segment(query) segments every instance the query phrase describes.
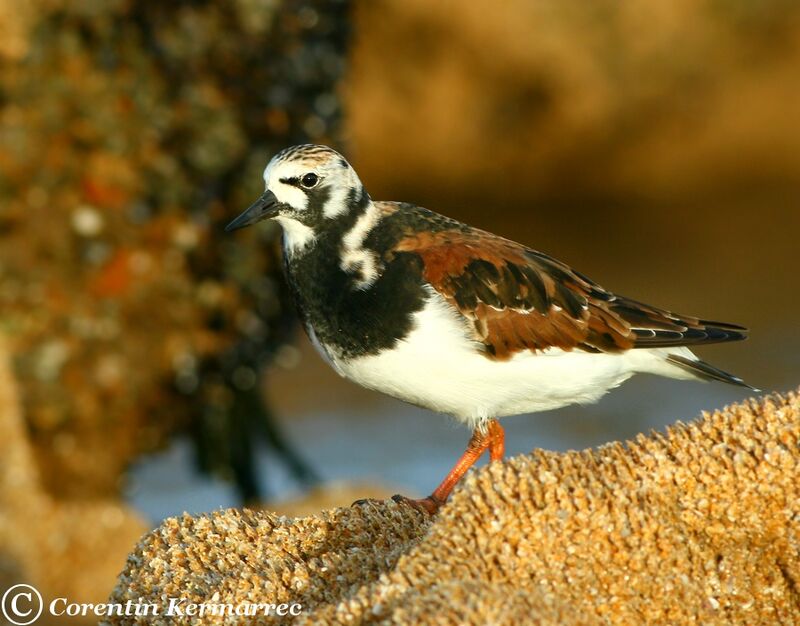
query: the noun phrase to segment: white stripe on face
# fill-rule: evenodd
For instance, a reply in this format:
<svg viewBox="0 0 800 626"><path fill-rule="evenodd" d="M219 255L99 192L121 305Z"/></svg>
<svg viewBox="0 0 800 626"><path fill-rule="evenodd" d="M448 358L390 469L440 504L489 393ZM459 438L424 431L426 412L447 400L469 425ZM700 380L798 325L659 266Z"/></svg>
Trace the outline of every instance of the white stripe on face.
<svg viewBox="0 0 800 626"><path fill-rule="evenodd" d="M274 159L268 165L263 174L266 189L270 190L281 203L290 206L298 211L306 210L308 203L308 197L303 190L293 185L281 181L281 179L298 178L309 170L300 163L282 162L275 163Z"/></svg>
<svg viewBox="0 0 800 626"><path fill-rule="evenodd" d="M323 215L327 218L332 218L345 213L348 209L348 199L352 191L356 190L356 195L364 193L360 180L352 167L343 168L338 168L337 171L331 172L326 183L329 188L329 197L323 209Z"/></svg>

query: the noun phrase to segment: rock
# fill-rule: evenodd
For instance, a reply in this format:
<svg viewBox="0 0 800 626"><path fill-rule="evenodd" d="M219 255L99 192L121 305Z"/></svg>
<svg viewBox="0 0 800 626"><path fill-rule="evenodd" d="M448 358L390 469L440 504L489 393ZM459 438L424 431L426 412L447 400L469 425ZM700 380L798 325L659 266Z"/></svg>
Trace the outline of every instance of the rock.
<svg viewBox="0 0 800 626"><path fill-rule="evenodd" d="M119 500L105 499L83 502L63 502L51 497L43 487L19 407L16 384L11 373L4 344L0 342L0 590L19 583L33 584L47 598L66 597L75 602L99 602L106 598L123 564L129 548L147 529L145 522L134 512Z"/></svg>
<svg viewBox="0 0 800 626"><path fill-rule="evenodd" d="M142 540L130 557L111 600L140 599L158 604L171 597L224 604L298 602L303 610L295 624L371 623L552 624L660 623L665 624L767 624L800 622L800 397L795 392L741 403L650 435L581 452L554 453L539 450L472 472L435 520L392 502L326 511L314 516L292 519L264 512L229 510L168 520ZM136 624L135 618L114 617L111 624Z"/></svg>

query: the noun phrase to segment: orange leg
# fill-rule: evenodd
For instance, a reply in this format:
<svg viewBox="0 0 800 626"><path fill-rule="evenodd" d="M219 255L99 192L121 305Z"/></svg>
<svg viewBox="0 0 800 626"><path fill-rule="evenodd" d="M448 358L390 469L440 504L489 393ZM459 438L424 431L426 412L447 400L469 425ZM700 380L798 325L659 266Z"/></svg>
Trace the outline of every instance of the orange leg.
<svg viewBox="0 0 800 626"><path fill-rule="evenodd" d="M475 429L465 451L445 478L429 497L417 500L398 495L392 497L396 502L404 502L431 515L435 514L446 501L454 487L463 476L488 448L491 461L498 461L503 458L505 446L504 439L504 431L497 420L492 419L488 424L485 432Z"/></svg>
<svg viewBox="0 0 800 626"><path fill-rule="evenodd" d="M497 420L491 420L488 427L491 434L489 445L490 461L499 461L503 459L505 452L505 436L504 431Z"/></svg>

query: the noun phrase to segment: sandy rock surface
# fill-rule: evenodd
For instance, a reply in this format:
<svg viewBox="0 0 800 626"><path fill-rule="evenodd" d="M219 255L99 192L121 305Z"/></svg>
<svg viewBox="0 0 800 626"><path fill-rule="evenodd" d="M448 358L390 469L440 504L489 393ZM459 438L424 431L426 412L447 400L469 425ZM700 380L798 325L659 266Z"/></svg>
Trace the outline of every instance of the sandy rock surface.
<svg viewBox="0 0 800 626"><path fill-rule="evenodd" d="M19 406L17 387L11 372L4 344L0 341L0 590L21 583L33 584L47 600L64 596L75 602L103 602L125 562L125 557L130 547L145 531L147 526L140 516L117 499L99 499L83 501L61 501L49 495L43 486Z"/></svg>
<svg viewBox="0 0 800 626"><path fill-rule="evenodd" d="M622 623L681 624L771 624L800 622L800 396L787 393L742 403L625 444L613 443L596 450L562 453L538 451L472 473L435 520L392 502L326 511L314 516L293 519L260 512L230 510L168 520L142 540L130 557L111 599L117 601L136 599L158 603L169 597L223 604L298 602L304 609L298 618L261 619L266 623L295 621L301 624L452 624L589 624ZM237 617L181 618L194 623L236 623ZM114 618L113 623L136 623L134 618Z"/></svg>

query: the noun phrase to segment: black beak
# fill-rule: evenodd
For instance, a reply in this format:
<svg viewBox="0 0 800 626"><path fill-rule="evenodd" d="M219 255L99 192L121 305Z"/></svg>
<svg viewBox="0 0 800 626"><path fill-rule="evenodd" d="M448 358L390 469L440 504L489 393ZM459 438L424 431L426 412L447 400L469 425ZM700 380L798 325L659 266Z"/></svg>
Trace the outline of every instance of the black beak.
<svg viewBox="0 0 800 626"><path fill-rule="evenodd" d="M228 232L245 227L266 219L272 218L278 213L279 203L275 196L271 191L267 190L249 207L225 227L225 231Z"/></svg>

